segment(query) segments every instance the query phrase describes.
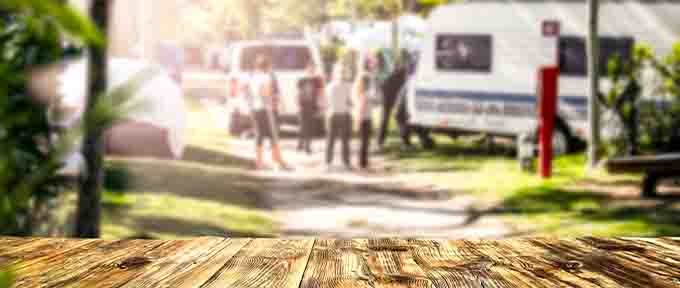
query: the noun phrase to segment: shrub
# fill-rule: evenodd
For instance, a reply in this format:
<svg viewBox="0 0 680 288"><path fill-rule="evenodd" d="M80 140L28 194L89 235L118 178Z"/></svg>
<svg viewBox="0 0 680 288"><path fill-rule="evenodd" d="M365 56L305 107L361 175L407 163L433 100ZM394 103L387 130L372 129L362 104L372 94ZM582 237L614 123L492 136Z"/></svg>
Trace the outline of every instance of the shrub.
<svg viewBox="0 0 680 288"><path fill-rule="evenodd" d="M63 153L68 150L67 137L62 137L63 141L56 143L50 143L52 131L48 117L48 108L46 104L39 103L27 89L31 69L55 63L73 55L77 55L86 44L103 43L94 26L62 1L50 0L3 0L0 4L0 234L27 235L31 233L32 209L46 198L54 196L59 190L60 184L56 177L60 166ZM64 39L68 39L75 44L64 45Z"/></svg>
<svg viewBox="0 0 680 288"><path fill-rule="evenodd" d="M670 54L659 60L650 47L643 44L634 47L631 59L625 61L619 56L612 57L608 64L608 76L612 85L607 93L599 95L600 103L613 114L623 126L620 134L608 143L612 150L611 154L631 156L631 155L680 151L680 98L680 43L676 43Z"/></svg>

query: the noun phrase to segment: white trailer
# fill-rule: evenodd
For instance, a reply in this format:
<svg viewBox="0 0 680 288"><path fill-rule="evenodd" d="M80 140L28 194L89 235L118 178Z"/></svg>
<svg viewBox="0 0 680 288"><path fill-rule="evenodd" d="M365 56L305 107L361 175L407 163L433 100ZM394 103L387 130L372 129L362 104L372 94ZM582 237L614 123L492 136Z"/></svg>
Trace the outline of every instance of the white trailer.
<svg viewBox="0 0 680 288"><path fill-rule="evenodd" d="M469 132L508 136L515 136L525 132L533 132L537 125L536 97L537 73L546 53L557 53L561 72L559 83L559 109L554 144L557 153L565 153L574 140L587 138L587 83L586 60L587 6L585 1L472 1L468 3L443 6L435 10L428 19L428 27L416 74L407 96L412 125L448 133ZM637 43L650 44L658 55L665 55L671 50L673 42L680 40L680 1L618 1L602 1L600 14L601 64L606 74L606 59L615 54L629 58L632 47ZM554 51L547 51L541 28L545 20L558 20L561 24L561 33ZM607 89L607 80L602 77L602 88Z"/></svg>

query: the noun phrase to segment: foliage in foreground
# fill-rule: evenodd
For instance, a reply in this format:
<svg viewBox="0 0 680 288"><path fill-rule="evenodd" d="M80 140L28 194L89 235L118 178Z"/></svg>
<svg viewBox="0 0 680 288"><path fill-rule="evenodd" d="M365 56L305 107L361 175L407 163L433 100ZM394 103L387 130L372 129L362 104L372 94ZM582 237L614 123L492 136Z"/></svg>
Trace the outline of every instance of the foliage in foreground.
<svg viewBox="0 0 680 288"><path fill-rule="evenodd" d="M0 288L11 288L14 282L14 277L12 273L8 271L1 271L0 269Z"/></svg>
<svg viewBox="0 0 680 288"><path fill-rule="evenodd" d="M58 1L29 1L7 0L0 4L0 174L0 233L22 235L31 234L32 210L41 201L56 194L60 186L55 176L61 167L60 159L69 148L67 143L68 137L62 137L63 141L52 143L52 130L48 105L37 101L37 95L28 90L31 73L35 69L56 63L69 56L80 54L81 48L86 44L99 44L104 43L92 25L70 7ZM70 39L72 44L64 45L62 39Z"/></svg>

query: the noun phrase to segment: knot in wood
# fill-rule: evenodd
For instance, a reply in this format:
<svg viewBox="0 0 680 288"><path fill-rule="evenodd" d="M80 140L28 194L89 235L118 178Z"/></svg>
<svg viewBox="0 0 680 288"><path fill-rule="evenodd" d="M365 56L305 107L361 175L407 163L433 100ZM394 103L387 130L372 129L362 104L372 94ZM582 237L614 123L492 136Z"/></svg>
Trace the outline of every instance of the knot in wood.
<svg viewBox="0 0 680 288"><path fill-rule="evenodd" d="M583 267L583 263L576 261L571 260L573 261L568 261L560 262L559 265L562 270L569 271L573 271L581 269Z"/></svg>
<svg viewBox="0 0 680 288"><path fill-rule="evenodd" d="M135 268L151 263L150 259L146 257L131 257L122 261L116 265L119 269L131 269Z"/></svg>

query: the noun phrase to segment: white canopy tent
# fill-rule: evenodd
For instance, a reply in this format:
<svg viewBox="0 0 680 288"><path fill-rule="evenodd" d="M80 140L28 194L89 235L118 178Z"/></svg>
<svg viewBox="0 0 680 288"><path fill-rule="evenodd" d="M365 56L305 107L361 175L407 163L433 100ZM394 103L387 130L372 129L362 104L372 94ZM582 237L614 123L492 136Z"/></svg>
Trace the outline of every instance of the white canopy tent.
<svg viewBox="0 0 680 288"><path fill-rule="evenodd" d="M116 125L106 132L107 148L108 153L127 156L147 156L167 158L181 158L185 145L184 135L187 119L184 101L181 90L177 83L162 69L140 61L124 59L111 59L109 63L109 91L118 88L143 72L148 71L155 74L148 78L136 92L127 104L128 112L124 117L128 120ZM85 85L86 65L85 61L79 61L68 66L60 79L59 93L62 97L62 105L70 107L74 112L64 125L71 125L82 116L85 104Z"/></svg>

